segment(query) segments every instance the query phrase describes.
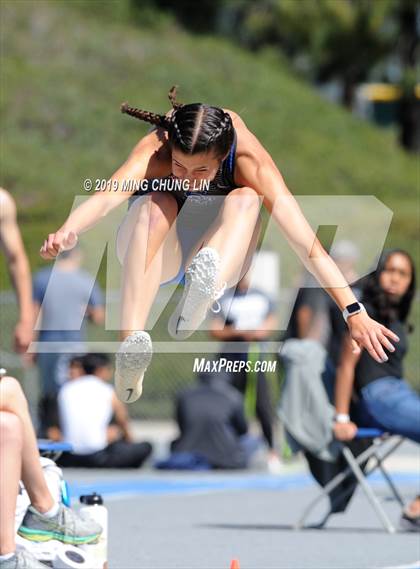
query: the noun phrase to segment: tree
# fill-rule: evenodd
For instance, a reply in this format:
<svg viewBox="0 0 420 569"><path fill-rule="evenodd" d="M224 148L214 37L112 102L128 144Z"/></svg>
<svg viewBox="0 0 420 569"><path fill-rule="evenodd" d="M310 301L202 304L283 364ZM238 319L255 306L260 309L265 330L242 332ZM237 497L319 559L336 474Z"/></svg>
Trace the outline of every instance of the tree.
<svg viewBox="0 0 420 569"><path fill-rule="evenodd" d="M325 82L336 78L342 83L342 102L349 109L353 104L356 85L369 79L373 67L392 56L399 60L403 95L400 106L401 143L407 148L415 150L419 148L419 108L420 98L415 95L416 75L416 61L418 57L418 23L420 12L418 0L263 0L257 3L246 0L238 0L224 5L225 17L219 19L226 31L226 22L235 28L228 31L234 34L251 49L256 50L267 45L276 46L287 55L297 69L315 82Z"/></svg>
<svg viewBox="0 0 420 569"><path fill-rule="evenodd" d="M402 69L402 77L400 86L403 92L400 109L400 140L402 145L409 150L416 151L420 151L420 92L416 93L416 83L418 79L419 43L419 30L418 17L420 17L420 10L417 0L405 0L400 2L397 8L396 13L399 23L399 32L397 47Z"/></svg>
<svg viewBox="0 0 420 569"><path fill-rule="evenodd" d="M390 16L396 0L270 0L256 3L243 2L241 7L242 13L241 24L243 28L241 36L253 50L267 44L279 46L297 66L313 79L322 82L335 78L341 79L343 86L343 103L349 107L353 101L355 85L366 79L373 65L388 54L395 44L396 25Z"/></svg>
<svg viewBox="0 0 420 569"><path fill-rule="evenodd" d="M195 32L208 32L215 31L215 25L216 19L222 4L223 0L175 0L147 0L148 4L152 3L157 9L166 11L174 14L178 21L187 28ZM131 0L134 5L141 7L145 0Z"/></svg>

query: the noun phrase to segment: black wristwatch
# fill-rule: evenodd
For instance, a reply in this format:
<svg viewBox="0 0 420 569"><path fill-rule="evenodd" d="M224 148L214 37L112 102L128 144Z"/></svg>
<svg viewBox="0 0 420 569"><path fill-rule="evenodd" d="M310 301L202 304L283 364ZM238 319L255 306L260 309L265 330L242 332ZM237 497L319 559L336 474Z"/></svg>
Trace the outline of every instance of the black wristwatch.
<svg viewBox="0 0 420 569"><path fill-rule="evenodd" d="M343 310L342 314L345 321L347 323L348 316L349 317L359 313L366 310L363 304L359 302L356 302L349 305Z"/></svg>

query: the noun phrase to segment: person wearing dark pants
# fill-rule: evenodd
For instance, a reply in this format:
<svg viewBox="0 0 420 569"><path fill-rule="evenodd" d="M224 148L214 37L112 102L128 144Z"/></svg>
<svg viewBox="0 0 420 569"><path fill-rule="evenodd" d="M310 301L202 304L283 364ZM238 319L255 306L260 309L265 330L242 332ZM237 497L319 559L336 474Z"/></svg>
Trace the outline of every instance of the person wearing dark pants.
<svg viewBox="0 0 420 569"><path fill-rule="evenodd" d="M58 462L59 466L66 467L105 468L139 468L151 454L152 450L152 445L148 442L132 443L128 443L124 441L116 441L104 447L104 449L94 453L85 454L65 453L59 458Z"/></svg>
<svg viewBox="0 0 420 569"><path fill-rule="evenodd" d="M366 278L363 288L362 299L367 310L376 315L378 321L383 323L399 336L400 340L394 348L391 344L382 364L375 361L364 351L358 353L354 351L350 338L346 337L340 362L337 370L335 396L336 418L334 433L337 439L345 441L354 439L358 427L371 427L378 428L392 434L401 435L420 444L420 396L408 383L404 378L403 362L408 350L408 334L413 327L407 322L416 289L415 269L413 260L405 250L396 249L384 253L379 261L377 270ZM420 531L420 495L403 511L402 524L406 529ZM353 404L350 418L351 402Z"/></svg>
<svg viewBox="0 0 420 569"><path fill-rule="evenodd" d="M253 372L248 372L244 369L231 375L231 384L239 391L243 394L246 414L248 418L255 416L258 420L265 440L270 451L274 453L274 447L273 424L274 419L273 414L273 407L271 402L269 385L265 373L261 371ZM223 354L223 356L232 361L251 360L256 352L249 352L245 354ZM251 349L254 344L251 344Z"/></svg>
<svg viewBox="0 0 420 569"><path fill-rule="evenodd" d="M249 271L238 283L236 289L230 290L220 299L220 312L212 319L211 334L214 338L226 342L246 342L246 346L241 353L229 353L229 347L226 343L219 358L226 358L232 365L224 367L230 375L231 384L243 394L247 418L252 419L255 415L258 420L269 450L268 465L269 470L276 472L280 469L280 462L275 447L273 432L274 415L270 395L269 385L264 371L256 368L255 363L263 360L261 347L264 341L269 338L275 326L275 305L264 291L250 286ZM241 367L235 362L244 362ZM239 371L229 371L235 369Z"/></svg>

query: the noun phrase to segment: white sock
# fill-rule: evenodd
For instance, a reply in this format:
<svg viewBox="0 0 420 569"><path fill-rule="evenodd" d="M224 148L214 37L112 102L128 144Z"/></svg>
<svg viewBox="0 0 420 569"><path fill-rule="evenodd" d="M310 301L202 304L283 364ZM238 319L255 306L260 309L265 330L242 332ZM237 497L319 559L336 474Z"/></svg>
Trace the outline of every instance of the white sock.
<svg viewBox="0 0 420 569"><path fill-rule="evenodd" d="M17 552L13 552L4 555L0 555L0 561L5 561L12 558L15 554Z"/></svg>
<svg viewBox="0 0 420 569"><path fill-rule="evenodd" d="M31 506L34 511L40 515L41 515L47 518L52 518L56 516L59 510L59 504L56 502L53 507L49 510L45 512L40 512L35 508L32 506Z"/></svg>

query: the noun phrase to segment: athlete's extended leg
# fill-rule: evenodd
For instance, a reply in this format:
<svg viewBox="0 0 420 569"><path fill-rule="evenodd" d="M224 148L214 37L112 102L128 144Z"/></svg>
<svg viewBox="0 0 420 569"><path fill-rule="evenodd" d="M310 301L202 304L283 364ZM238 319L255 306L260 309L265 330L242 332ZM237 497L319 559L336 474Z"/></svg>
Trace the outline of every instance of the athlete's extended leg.
<svg viewBox="0 0 420 569"><path fill-rule="evenodd" d="M122 286L121 333L123 342L116 356L115 386L119 398L126 402L133 402L141 396L143 376L152 358L152 346L149 334L144 331L148 315L159 288L160 283L174 276L178 273L182 258L182 253L176 237L176 227L177 205L173 195L157 193L139 198L130 209L126 219L120 229L117 239L117 251L123 266Z"/></svg>
<svg viewBox="0 0 420 569"><path fill-rule="evenodd" d="M168 325L169 332L175 339L183 339L191 335L199 326L204 319L212 302L220 296L226 287L235 285L248 268L250 259L256 247L260 228L259 215L261 200L254 190L245 187L234 190L225 198L221 212L216 224L211 228L204 242L204 246L194 257L186 272L186 284L183 296Z"/></svg>
<svg viewBox="0 0 420 569"><path fill-rule="evenodd" d="M215 231L209 237L204 247L211 248L218 253L220 261L217 283L218 287L224 283L229 287L234 286L239 281L249 268L250 261L257 245L260 229L259 212L262 204L261 199L252 188L243 187L232 191L225 199L221 214L221 219Z"/></svg>
<svg viewBox="0 0 420 569"><path fill-rule="evenodd" d="M132 332L138 330L144 330L150 309L158 291L160 283L176 275L179 270L182 258L182 253L176 237L176 225L177 207L176 200L169 194L156 192L151 195L140 197L131 207L118 233L117 240L117 248L118 256L123 265L122 284L121 331L122 340Z"/></svg>

